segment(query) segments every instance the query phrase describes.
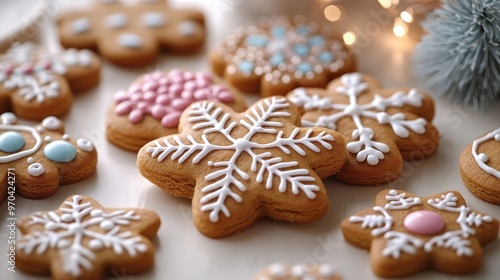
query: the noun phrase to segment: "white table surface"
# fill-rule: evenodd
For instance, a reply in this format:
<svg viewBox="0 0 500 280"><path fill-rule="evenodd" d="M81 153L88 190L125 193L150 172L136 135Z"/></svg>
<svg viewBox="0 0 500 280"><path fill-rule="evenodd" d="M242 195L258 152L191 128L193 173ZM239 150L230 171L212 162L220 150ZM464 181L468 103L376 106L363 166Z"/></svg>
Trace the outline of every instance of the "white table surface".
<svg viewBox="0 0 500 280"><path fill-rule="evenodd" d="M263 15L280 11L287 14L303 11L310 17L322 20L321 7L334 1L322 0L312 1L309 8L303 6L306 0L295 0L296 7L290 4L279 7L286 0L259 0L259 5L245 3L241 0L171 0L173 6L196 5L206 13L209 33L205 49L193 56L183 57L163 54L156 64L137 69L123 69L105 62L103 66L101 84L94 89L76 96L72 111L64 118L68 133L74 137L87 137L97 146L99 160L96 174L81 182L61 187L55 195L42 200L29 200L18 196L15 201L17 218L38 211L44 211L56 209L64 199L73 194L84 194L94 198L106 207L140 207L153 209L161 216L162 224L154 241L156 249L156 264L152 270L136 275L124 275L119 271L113 272L107 279L128 280L151 279L206 279L248 279L262 268L274 262L300 263L305 262L326 262L332 264L345 279L377 279L369 267L369 252L354 247L344 241L339 227L343 218L357 211L371 206L376 193L385 188L396 188L424 196L448 190L459 190L472 208L500 218L500 207L481 201L469 192L460 178L458 160L462 149L474 138L499 126L500 102L496 102L487 111L477 111L452 104L443 99L436 99L436 113L434 123L441 133L441 145L436 155L417 163L405 163L402 176L393 183L377 187L363 187L346 185L330 179L325 181L331 204L329 211L322 219L310 224L294 224L264 219L241 234L222 239L210 239L199 233L192 222L190 200L173 197L157 188L140 175L135 163L136 155L113 146L105 140L104 117L115 91L126 88L139 75L156 69L167 70L179 67L191 70L210 70L204 52L217 41L233 31L234 27L243 25ZM417 42L410 38L397 38L391 34L391 24L378 24L372 13L381 9L376 0L336 1L344 5L346 17L338 26L339 34L351 29L366 34L365 40L355 47L358 53L358 69L379 79L384 87L403 86L419 86L411 77L411 54ZM448 275L431 271L422 272L406 279L498 279L500 272L500 242L497 240L485 247L485 260L483 268L474 274L465 276ZM47 20L41 29L42 44L52 49L59 48L53 20ZM0 279L49 279L16 272L7 272L6 253L0 256ZM6 252L7 229L5 225L7 205L4 201L1 205L0 252ZM56 6L67 6L67 0L56 0ZM247 95L247 101L256 101L257 95Z"/></svg>

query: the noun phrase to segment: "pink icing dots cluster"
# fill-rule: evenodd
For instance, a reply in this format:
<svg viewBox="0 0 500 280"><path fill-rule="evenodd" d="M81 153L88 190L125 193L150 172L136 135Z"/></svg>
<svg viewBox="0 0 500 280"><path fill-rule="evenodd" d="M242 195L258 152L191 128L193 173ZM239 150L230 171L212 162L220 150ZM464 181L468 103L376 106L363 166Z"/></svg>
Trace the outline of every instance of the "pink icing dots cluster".
<svg viewBox="0 0 500 280"><path fill-rule="evenodd" d="M181 115L184 109L194 102L201 100L213 100L227 103L235 101L234 96L226 87L220 85L214 84L210 76L204 73L178 70L174 70L167 73L161 72L155 72L146 76L142 81L133 85L127 91L120 91L115 94L116 107L115 112L119 115L127 115L130 122L135 124L141 122L145 115L150 115L154 118L161 121L162 126L169 128L177 126Z"/></svg>

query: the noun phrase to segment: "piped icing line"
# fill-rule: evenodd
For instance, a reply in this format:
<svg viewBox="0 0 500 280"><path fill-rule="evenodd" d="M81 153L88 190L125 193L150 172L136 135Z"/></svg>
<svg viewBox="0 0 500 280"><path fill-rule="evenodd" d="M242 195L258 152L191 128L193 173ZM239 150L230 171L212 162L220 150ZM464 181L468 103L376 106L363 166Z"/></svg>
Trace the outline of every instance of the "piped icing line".
<svg viewBox="0 0 500 280"><path fill-rule="evenodd" d="M492 139L500 143L500 127L499 129L494 130L479 138L473 141L471 151L478 166L487 173L492 175L500 179L500 171L486 164L489 159L487 155L483 153L478 154L478 149L481 144ZM500 144L499 147L500 150Z"/></svg>

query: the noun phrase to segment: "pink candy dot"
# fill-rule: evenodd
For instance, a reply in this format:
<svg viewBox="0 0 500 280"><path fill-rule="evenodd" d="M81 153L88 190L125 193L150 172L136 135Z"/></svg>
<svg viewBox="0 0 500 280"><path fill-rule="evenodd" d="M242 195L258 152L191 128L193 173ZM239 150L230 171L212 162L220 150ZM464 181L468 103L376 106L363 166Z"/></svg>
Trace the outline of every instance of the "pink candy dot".
<svg viewBox="0 0 500 280"><path fill-rule="evenodd" d="M175 112L173 112L166 115L161 119L161 124L165 127L176 127L178 124L180 119L181 113L182 112L177 111Z"/></svg>
<svg viewBox="0 0 500 280"><path fill-rule="evenodd" d="M170 100L171 100L169 96L165 95L160 95L156 97L155 102L157 104L166 105L170 104Z"/></svg>
<svg viewBox="0 0 500 280"><path fill-rule="evenodd" d="M115 109L115 112L119 115L125 115L129 113L132 109L133 105L132 102L128 101L125 101L118 104L117 105Z"/></svg>
<svg viewBox="0 0 500 280"><path fill-rule="evenodd" d="M163 106L156 104L158 105L155 105L151 108L151 112L152 116L156 119L162 119L167 113L167 109Z"/></svg>
<svg viewBox="0 0 500 280"><path fill-rule="evenodd" d="M442 216L435 212L427 210L419 210L406 215L403 222L405 229L412 233L420 235L432 235L437 233L444 229L445 225L445 221Z"/></svg>
<svg viewBox="0 0 500 280"><path fill-rule="evenodd" d="M126 92L122 90L122 91L117 92L114 96L115 102L120 103L118 102L122 102L126 100L129 100L129 96L128 96L127 92Z"/></svg>
<svg viewBox="0 0 500 280"><path fill-rule="evenodd" d="M217 94L216 97L219 101L226 102L226 103L235 101L234 95L231 92L227 91L222 91Z"/></svg>
<svg viewBox="0 0 500 280"><path fill-rule="evenodd" d="M143 97L144 99L145 100L149 102L154 102L157 96L156 92L152 91L149 91L145 92Z"/></svg>
<svg viewBox="0 0 500 280"><path fill-rule="evenodd" d="M176 99L172 101L172 106L176 109L180 111L181 111L188 107L192 102L192 100L180 99Z"/></svg>
<svg viewBox="0 0 500 280"><path fill-rule="evenodd" d="M208 99L210 95L210 91L208 89L204 88L200 89L199 89L194 92L194 98L197 100L204 100Z"/></svg>
<svg viewBox="0 0 500 280"><path fill-rule="evenodd" d="M137 109L133 109L130 113L129 116L129 120L130 122L136 124L134 123L139 123L143 118L143 112L141 110Z"/></svg>

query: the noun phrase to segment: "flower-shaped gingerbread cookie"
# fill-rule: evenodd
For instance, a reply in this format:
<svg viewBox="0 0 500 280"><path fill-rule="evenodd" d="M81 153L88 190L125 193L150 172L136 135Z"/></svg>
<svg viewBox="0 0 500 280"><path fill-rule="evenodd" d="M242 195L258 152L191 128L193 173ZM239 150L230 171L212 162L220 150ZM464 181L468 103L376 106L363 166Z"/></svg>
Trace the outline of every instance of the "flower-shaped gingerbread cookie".
<svg viewBox="0 0 500 280"><path fill-rule="evenodd" d="M142 175L165 191L177 196L192 198L193 219L199 230L204 234L211 237L221 237L237 233L245 229L264 216L280 220L295 222L308 222L316 220L324 214L328 207L328 199L321 178L326 178L339 170L345 162L346 155L344 139L337 132L322 128L299 128L300 116L296 108L283 97L275 97L260 100L244 113L236 113L223 104L207 101L196 102L184 111L180 121L181 134L164 137L146 144L139 152L137 162Z"/></svg>
<svg viewBox="0 0 500 280"><path fill-rule="evenodd" d="M395 89L383 90L379 88L378 84L372 77L358 73L349 73L331 82L326 90L314 88L298 88L288 94L288 99L302 109L302 126L322 126L339 131L346 140L349 153L348 161L344 167L335 177L341 181L352 184L371 185L387 183L397 178L401 172L403 160L418 160L434 154L438 147L438 133L431 123L434 113L433 100L427 95L415 89Z"/></svg>
<svg viewBox="0 0 500 280"><path fill-rule="evenodd" d="M178 70L173 70L169 72L156 72L143 76L125 91L120 91L115 94L115 101L108 112L107 117L107 128L106 133L109 141L125 149L137 152L143 146L154 139L164 136L178 133L178 126L180 117L183 110L196 101L203 100L212 100L224 103L231 107L236 111L240 112L246 109L246 105L241 94L228 86L216 83L211 76L201 72L194 72Z"/></svg>
<svg viewBox="0 0 500 280"><path fill-rule="evenodd" d="M297 87L325 87L330 80L345 73L354 71L355 65L353 56L341 40L336 37L328 27L320 27L317 23L307 22L302 16L291 19L280 17L263 18L256 24L239 30L213 49L210 55L211 64L215 73L226 78L229 82L239 89L246 91L260 91L263 96L284 95Z"/></svg>
<svg viewBox="0 0 500 280"><path fill-rule="evenodd" d="M162 48L177 53L191 53L199 49L204 44L205 34L204 17L199 11L183 9L173 9L167 6L164 0L142 0L131 5L120 0L95 0L92 6L88 9L69 11L62 15L58 23L60 38L62 45L68 48L88 48L95 49L103 56L115 64L134 67L146 65L153 61Z"/></svg>
<svg viewBox="0 0 500 280"><path fill-rule="evenodd" d="M342 223L342 231L346 240L356 246L370 250L370 262L375 273L382 277L399 277L415 273L428 268L432 268L446 273L461 274L474 272L481 267L483 259L482 245L496 239L499 231L499 224L498 220L484 214L472 211L466 204L464 199L459 193L454 191L446 192L426 197L420 197L397 190L384 190L376 196L373 208L361 211L352 216L345 219Z"/></svg>
<svg viewBox="0 0 500 280"><path fill-rule="evenodd" d="M481 199L494 204L500 204L500 127L475 140L465 148L460 157L460 169L462 178L469 190Z"/></svg>
<svg viewBox="0 0 500 280"><path fill-rule="evenodd" d="M0 56L0 113L12 111L22 118L40 120L48 116L61 116L68 112L72 104L72 91L84 91L94 86L99 82L100 74L100 61L91 51L71 49L58 54L51 54L30 43L16 43L4 54Z"/></svg>
<svg viewBox="0 0 500 280"><path fill-rule="evenodd" d="M23 236L17 241L16 260L16 266L21 270L29 273L46 275L50 273L55 280L70 279L82 279L94 280L104 278L105 272L115 270L131 273L141 272L153 266L154 262L154 248L150 240L155 236L160 224L160 220L157 214L151 210L122 208L113 209L103 207L91 198L80 195L73 195L65 200L57 211L39 212L21 218L18 222L18 227Z"/></svg>
<svg viewBox="0 0 500 280"><path fill-rule="evenodd" d="M42 123L33 127L25 125L16 124L17 120L15 115L11 113L5 113L0 116L0 168L5 171L0 174L0 203L5 198L7 193L11 195L16 194L28 198L38 199L47 197L56 192L60 184L68 184L80 181L88 177L96 171L97 153L93 145L89 140L82 138L76 140L64 133L63 123L55 117L46 117ZM15 174L15 183L10 185L11 179Z"/></svg>
<svg viewBox="0 0 500 280"><path fill-rule="evenodd" d="M318 265L311 265L299 264L291 266L281 263L274 263L261 271L258 275L253 278L255 280L340 280L342 279L331 265L325 263Z"/></svg>

